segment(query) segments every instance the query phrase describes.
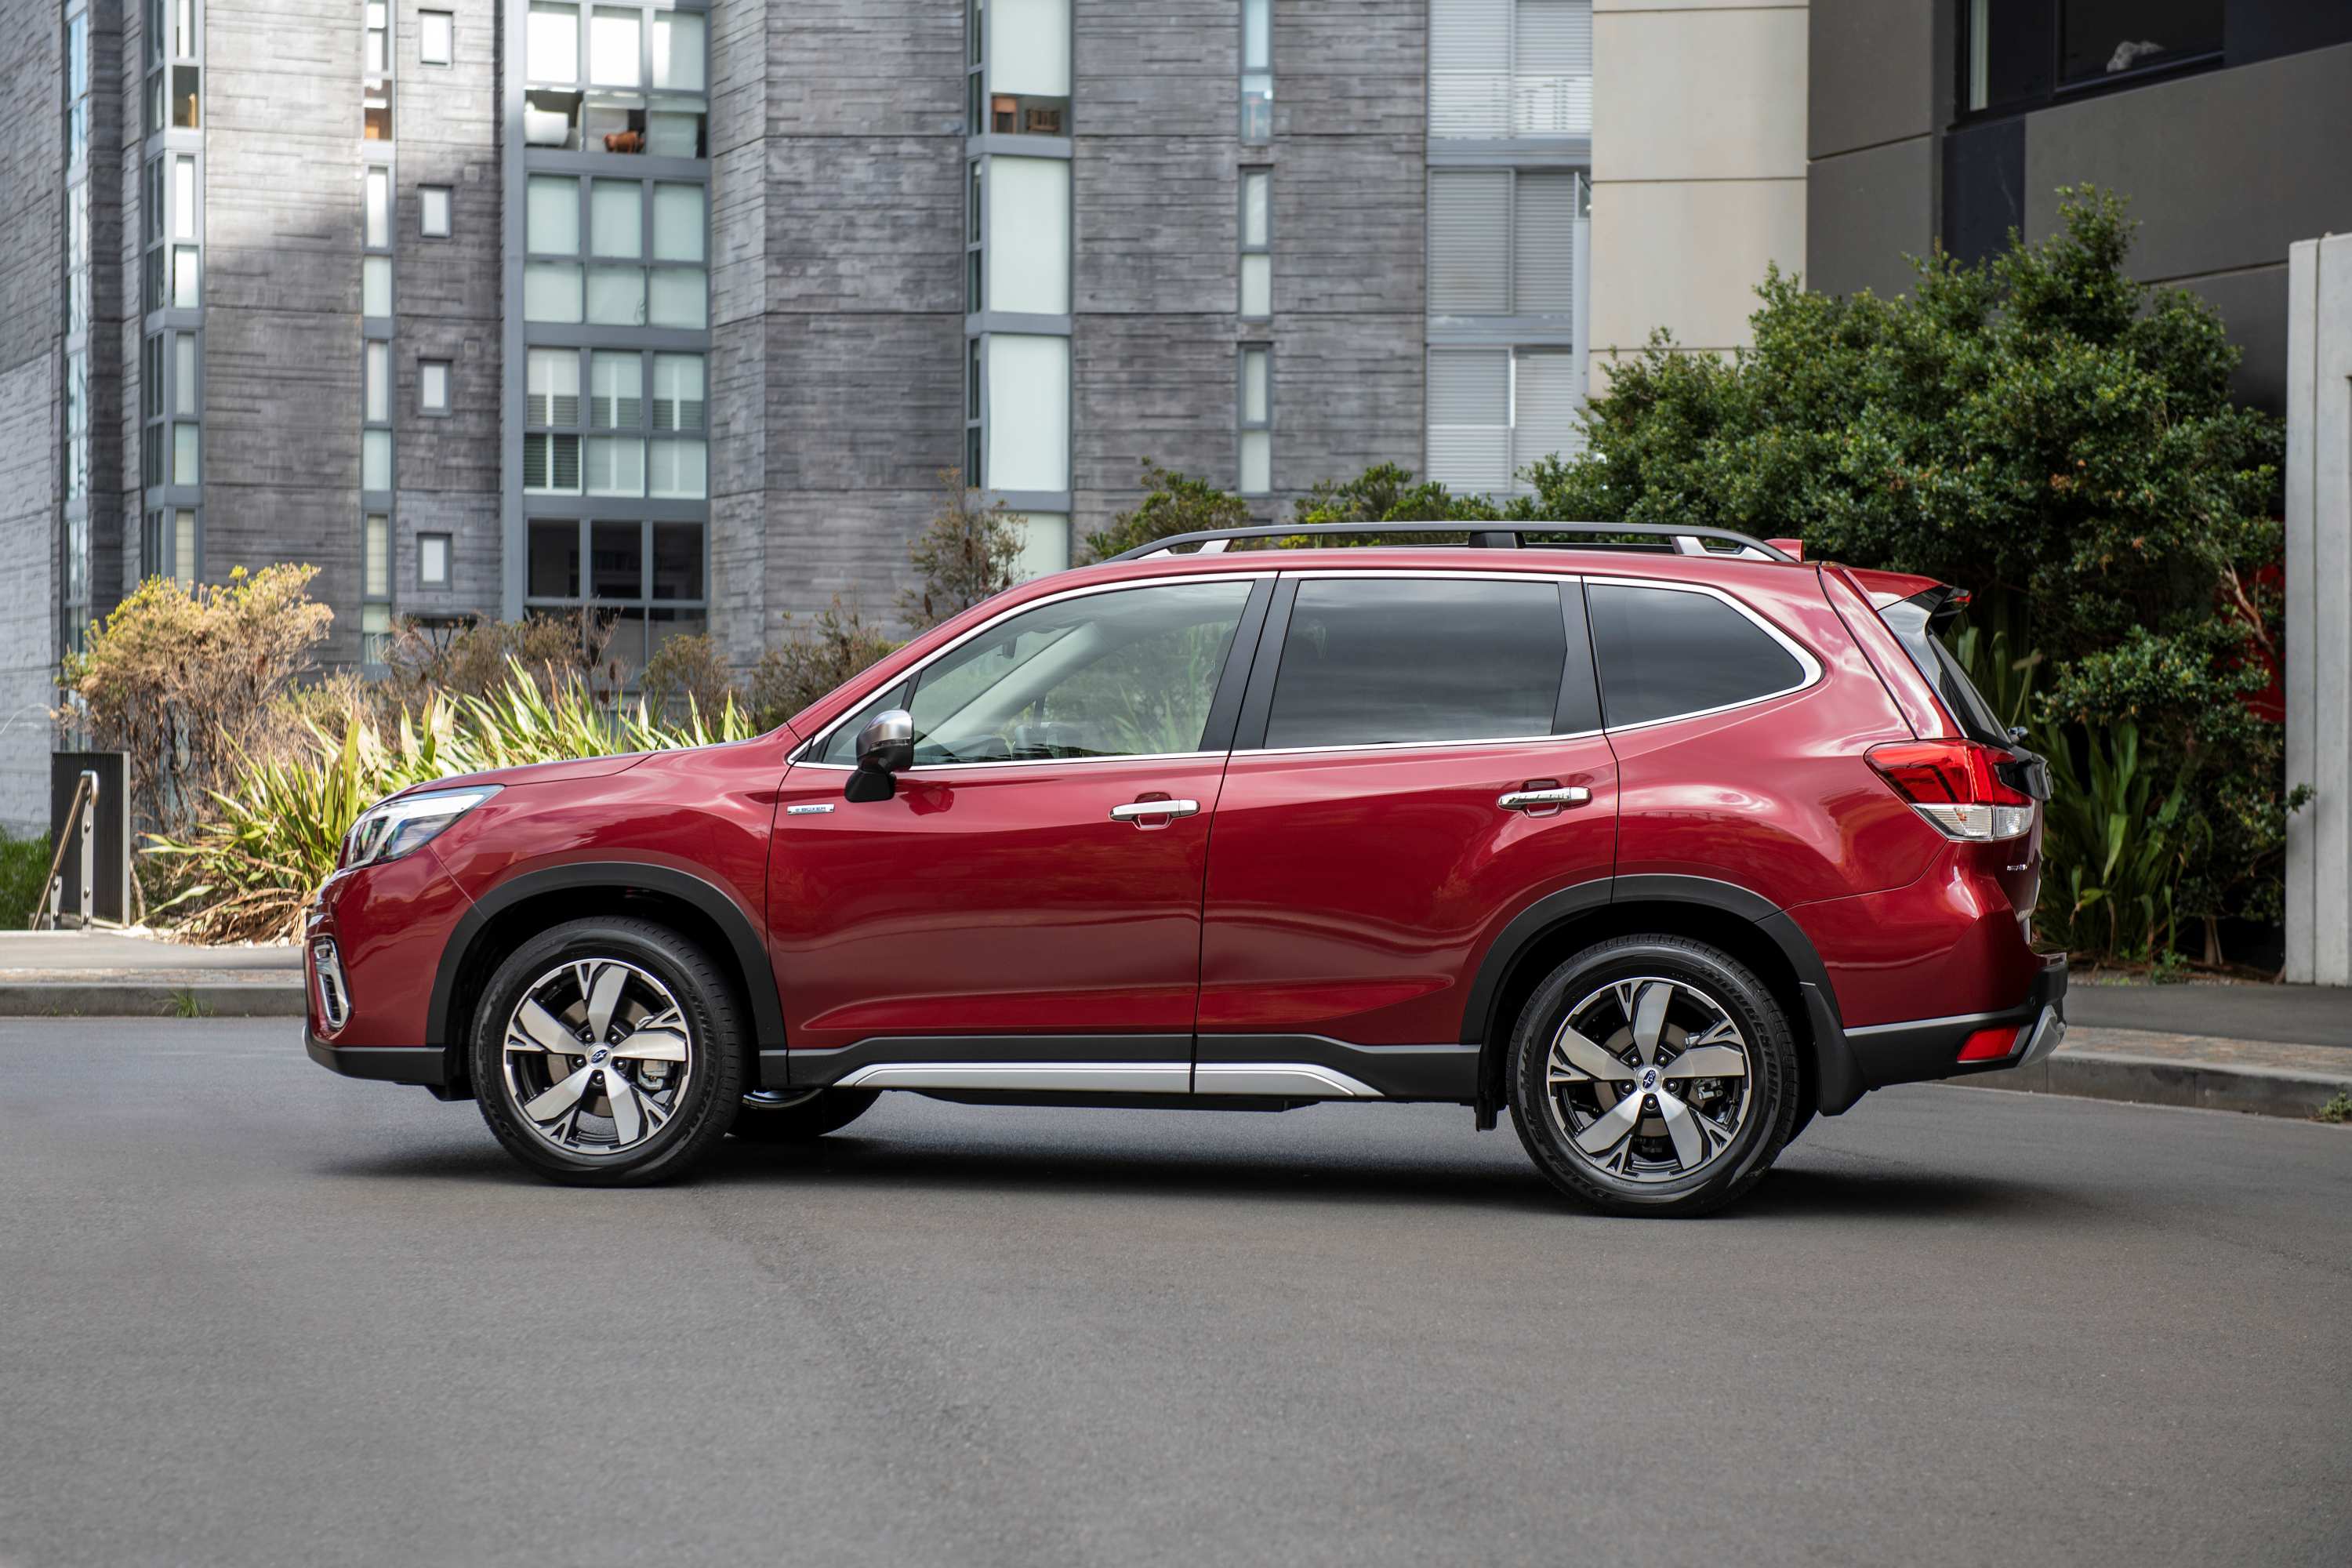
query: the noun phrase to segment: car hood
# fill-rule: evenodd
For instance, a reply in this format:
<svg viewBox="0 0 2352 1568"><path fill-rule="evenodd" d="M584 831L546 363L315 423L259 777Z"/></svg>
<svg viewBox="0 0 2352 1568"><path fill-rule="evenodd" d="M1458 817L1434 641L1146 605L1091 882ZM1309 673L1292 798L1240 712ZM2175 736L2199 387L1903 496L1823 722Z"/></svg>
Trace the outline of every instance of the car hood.
<svg viewBox="0 0 2352 1568"><path fill-rule="evenodd" d="M614 775L637 766L656 753L641 752L515 766L447 777L415 785L402 794L495 784L504 786L565 783Z"/></svg>

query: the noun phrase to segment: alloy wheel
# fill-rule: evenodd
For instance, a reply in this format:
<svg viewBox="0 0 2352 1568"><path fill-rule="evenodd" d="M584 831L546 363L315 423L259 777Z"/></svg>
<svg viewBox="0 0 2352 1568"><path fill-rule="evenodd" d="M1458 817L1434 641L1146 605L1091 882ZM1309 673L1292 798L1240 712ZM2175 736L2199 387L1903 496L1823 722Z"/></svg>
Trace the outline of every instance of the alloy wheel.
<svg viewBox="0 0 2352 1568"><path fill-rule="evenodd" d="M567 1154L604 1158L629 1152L658 1134L680 1108L697 1062L694 1035L671 991L646 969L617 959L570 960L542 975L525 990L506 1027L502 1054L507 1092L520 1119L541 1141Z"/></svg>
<svg viewBox="0 0 2352 1568"><path fill-rule="evenodd" d="M1713 1164L1733 1144L1754 1100L1748 1043L1726 1006L1705 991L1683 980L1647 976L1612 981L1569 1009L1553 1037L1546 1061L1546 1104L1564 1143L1597 1173L1621 1180L1649 1184L1681 1180Z"/></svg>

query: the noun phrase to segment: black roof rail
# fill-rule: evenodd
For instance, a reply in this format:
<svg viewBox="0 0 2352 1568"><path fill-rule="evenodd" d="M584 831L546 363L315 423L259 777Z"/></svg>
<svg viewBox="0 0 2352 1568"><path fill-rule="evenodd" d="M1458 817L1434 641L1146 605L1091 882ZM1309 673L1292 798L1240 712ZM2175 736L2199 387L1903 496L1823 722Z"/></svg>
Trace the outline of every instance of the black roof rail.
<svg viewBox="0 0 2352 1568"><path fill-rule="evenodd" d="M1771 543L1735 531L1709 527L1582 521L1488 522L1485 521L1403 521L1373 523L1271 523L1187 532L1154 540L1109 558L1114 563L1174 554L1180 546L1197 545L1200 552L1219 553L1234 541L1306 536L1310 538L1407 534L1467 534L1467 548L1622 548L1670 550L1674 552L1792 562L1796 559ZM1659 541L1657 545L1619 546L1612 542L1627 535ZM1581 539L1529 544L1530 535L1589 536ZM1710 541L1737 546L1731 550L1708 549Z"/></svg>

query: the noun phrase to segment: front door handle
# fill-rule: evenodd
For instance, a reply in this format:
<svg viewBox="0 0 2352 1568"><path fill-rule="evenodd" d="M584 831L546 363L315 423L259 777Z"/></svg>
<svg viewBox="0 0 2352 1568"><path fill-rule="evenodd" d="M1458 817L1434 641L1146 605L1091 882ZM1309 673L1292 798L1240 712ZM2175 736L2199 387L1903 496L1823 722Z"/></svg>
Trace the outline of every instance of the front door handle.
<svg viewBox="0 0 2352 1568"><path fill-rule="evenodd" d="M1108 815L1113 821L1132 822L1151 818L1174 819L1196 815L1201 808L1198 801L1188 799L1162 799L1139 801L1111 807Z"/></svg>
<svg viewBox="0 0 2352 1568"><path fill-rule="evenodd" d="M1586 805L1591 798L1590 789L1579 786L1532 788L1507 792L1498 797L1496 804L1502 809L1518 811L1541 811Z"/></svg>

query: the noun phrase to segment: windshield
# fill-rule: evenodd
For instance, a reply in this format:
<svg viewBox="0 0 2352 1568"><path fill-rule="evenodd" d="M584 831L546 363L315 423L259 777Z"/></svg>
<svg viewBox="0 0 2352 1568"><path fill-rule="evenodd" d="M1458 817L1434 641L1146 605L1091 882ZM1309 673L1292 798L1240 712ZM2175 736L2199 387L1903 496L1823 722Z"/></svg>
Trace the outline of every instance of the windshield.
<svg viewBox="0 0 2352 1568"><path fill-rule="evenodd" d="M1931 607L1915 597L1885 605L1879 612L1919 672L1927 679L1945 707L1969 738L2006 749L2012 744L2007 730L1952 654L1930 627Z"/></svg>

